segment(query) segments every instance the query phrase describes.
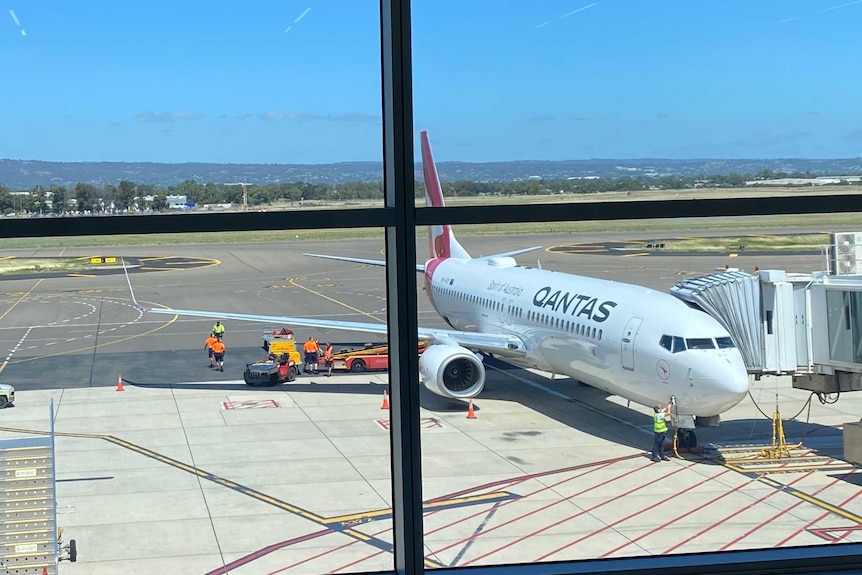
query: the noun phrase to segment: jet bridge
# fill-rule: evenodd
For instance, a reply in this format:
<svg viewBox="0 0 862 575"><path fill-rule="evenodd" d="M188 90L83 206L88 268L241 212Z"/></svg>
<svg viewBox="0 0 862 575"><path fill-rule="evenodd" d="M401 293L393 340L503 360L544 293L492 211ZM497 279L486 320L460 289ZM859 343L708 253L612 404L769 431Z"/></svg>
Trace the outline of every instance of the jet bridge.
<svg viewBox="0 0 862 575"><path fill-rule="evenodd" d="M831 244L824 249L826 271L803 274L788 273L782 270L758 270L756 274L749 274L737 269L727 269L677 282L670 290L673 295L715 317L728 331L740 350L749 372L755 375L791 375L794 387L824 394L862 390L862 233L831 234Z"/></svg>

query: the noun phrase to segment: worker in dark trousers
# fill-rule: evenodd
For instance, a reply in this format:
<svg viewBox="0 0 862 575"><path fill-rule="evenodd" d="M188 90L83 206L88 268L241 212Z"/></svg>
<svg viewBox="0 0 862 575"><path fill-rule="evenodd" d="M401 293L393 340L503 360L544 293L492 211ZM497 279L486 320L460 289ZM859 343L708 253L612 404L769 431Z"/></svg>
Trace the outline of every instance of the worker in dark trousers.
<svg viewBox="0 0 862 575"><path fill-rule="evenodd" d="M326 343L323 351L324 355L324 365L328 370L326 376L329 377L331 376L333 367L333 348L330 343Z"/></svg>
<svg viewBox="0 0 862 575"><path fill-rule="evenodd" d="M220 339L216 339L218 340L212 345L213 357L219 371L223 372L223 364L224 356L226 349L224 343Z"/></svg>
<svg viewBox="0 0 862 575"><path fill-rule="evenodd" d="M216 366L213 352L212 345L219 340L215 335L216 334L212 334L206 339L204 348L208 353L210 363L209 367L212 368Z"/></svg>
<svg viewBox="0 0 862 575"><path fill-rule="evenodd" d="M651 460L655 462L670 460L664 453L664 444L668 429L666 421L670 414L669 405L663 407L660 403L654 407L653 423L654 435L654 441L651 453Z"/></svg>

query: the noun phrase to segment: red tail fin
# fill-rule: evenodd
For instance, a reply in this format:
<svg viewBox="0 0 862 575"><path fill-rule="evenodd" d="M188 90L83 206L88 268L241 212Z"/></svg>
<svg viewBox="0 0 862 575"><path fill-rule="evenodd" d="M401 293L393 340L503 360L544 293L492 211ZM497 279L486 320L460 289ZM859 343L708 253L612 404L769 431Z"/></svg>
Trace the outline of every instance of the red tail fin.
<svg viewBox="0 0 862 575"><path fill-rule="evenodd" d="M423 172L425 189L426 206L439 207L445 206L441 186L426 130L420 133ZM429 227L429 244L430 258L471 258L464 248L457 241L448 225L434 225Z"/></svg>

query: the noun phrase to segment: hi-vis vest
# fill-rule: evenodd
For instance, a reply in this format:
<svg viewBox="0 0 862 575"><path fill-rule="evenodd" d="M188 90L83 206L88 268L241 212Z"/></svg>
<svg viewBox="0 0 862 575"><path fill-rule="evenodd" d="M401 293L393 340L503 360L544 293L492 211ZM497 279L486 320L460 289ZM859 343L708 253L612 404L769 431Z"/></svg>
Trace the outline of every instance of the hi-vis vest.
<svg viewBox="0 0 862 575"><path fill-rule="evenodd" d="M659 412L654 414L654 433L663 433L668 430L667 425L664 418L664 411Z"/></svg>

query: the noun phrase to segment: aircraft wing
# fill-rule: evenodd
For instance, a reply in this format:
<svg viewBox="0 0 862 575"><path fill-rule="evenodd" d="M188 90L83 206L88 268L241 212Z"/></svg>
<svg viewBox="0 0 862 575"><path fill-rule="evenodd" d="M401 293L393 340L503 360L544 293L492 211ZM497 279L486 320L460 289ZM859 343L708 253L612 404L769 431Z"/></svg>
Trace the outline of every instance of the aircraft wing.
<svg viewBox="0 0 862 575"><path fill-rule="evenodd" d="M139 304L133 297L136 308L149 313L209 318L213 319L247 321L295 327L312 327L327 330L339 330L372 333L386 335L388 331L387 325L383 323L356 322L298 317L261 315L228 312L161 308L153 308ZM492 334L420 327L418 331L418 339L427 339L439 343L457 344L469 349L507 356L525 356L526 349L522 339L512 334Z"/></svg>
<svg viewBox="0 0 862 575"><path fill-rule="evenodd" d="M316 258L336 260L384 267L387 263L383 260L376 260L343 256L325 255L321 254L303 253L304 256L314 257ZM424 273L425 269L425 264L416 264L416 272Z"/></svg>
<svg viewBox="0 0 862 575"><path fill-rule="evenodd" d="M378 260L341 256L307 253L303 253L304 256L350 262L355 263L378 266L386 266L385 260ZM534 247L525 248L481 257L476 259L486 259L496 257L510 257L533 251L542 248L542 246L532 246ZM416 272L424 273L425 269L425 264L416 264Z"/></svg>
<svg viewBox="0 0 862 575"><path fill-rule="evenodd" d="M387 335L389 329L385 323L353 322L349 321L282 316L260 315L228 312L163 308L154 308L140 304L136 299L129 276L123 260L124 270L133 303L141 311L159 314L198 317L225 320L250 321L271 324L338 330L372 333ZM526 355L526 349L524 341L516 335L503 333L498 334L470 332L442 329L425 328L419 327L418 338L432 340L436 343L449 344L457 344L469 349L511 357Z"/></svg>

